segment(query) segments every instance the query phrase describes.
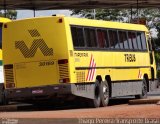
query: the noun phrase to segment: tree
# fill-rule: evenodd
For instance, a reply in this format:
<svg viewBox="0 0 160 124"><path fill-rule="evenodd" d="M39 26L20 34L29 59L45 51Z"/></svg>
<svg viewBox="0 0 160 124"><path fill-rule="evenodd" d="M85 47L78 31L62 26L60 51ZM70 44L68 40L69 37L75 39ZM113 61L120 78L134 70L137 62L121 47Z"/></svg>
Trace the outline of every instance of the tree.
<svg viewBox="0 0 160 124"><path fill-rule="evenodd" d="M8 18L12 20L15 20L17 17L17 11L15 10L6 10L6 14L5 13L4 11L0 11L0 17L5 17L5 14L7 19Z"/></svg>
<svg viewBox="0 0 160 124"><path fill-rule="evenodd" d="M124 17L123 19L123 12L122 14L121 10L117 9L95 9L95 19L104 20L120 21L123 21ZM85 10L79 9L70 10L72 11L72 14L70 15L79 15L81 17L90 18L88 19L93 19L94 17L94 10L92 9L83 9Z"/></svg>
<svg viewBox="0 0 160 124"><path fill-rule="evenodd" d="M153 40L155 44L156 49L155 53L155 57L157 65L158 67L160 64L160 23L156 23L155 26L158 33L157 34L157 38L154 38ZM159 75L160 77L160 74Z"/></svg>
<svg viewBox="0 0 160 124"><path fill-rule="evenodd" d="M158 19L160 19L160 9L156 9L146 8L142 8L144 9L140 9L139 8L138 13L137 15L137 10L135 9L133 9L133 18L145 18L146 20L146 24L149 29L156 28L155 23L157 20ZM128 13L131 14L131 13L132 12Z"/></svg>
<svg viewBox="0 0 160 124"><path fill-rule="evenodd" d="M131 19L131 9L96 9L95 12L95 19L107 20L114 21L129 22L133 21ZM138 9L138 12L137 9L132 9L132 19L139 18L145 18L146 20L147 27L150 29L153 28L155 28L155 25L154 24L157 19L160 19L160 9L154 9L147 8L143 9ZM83 9L85 10L80 9L76 10L77 9L73 9L71 15L80 15L78 16L83 17L93 19L94 16L93 9L92 10L90 9Z"/></svg>

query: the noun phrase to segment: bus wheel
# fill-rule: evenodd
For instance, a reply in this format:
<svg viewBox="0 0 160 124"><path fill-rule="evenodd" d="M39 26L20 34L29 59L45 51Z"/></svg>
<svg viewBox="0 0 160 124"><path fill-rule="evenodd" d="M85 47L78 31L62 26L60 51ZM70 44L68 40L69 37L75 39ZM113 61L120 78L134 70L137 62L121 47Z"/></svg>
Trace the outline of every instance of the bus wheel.
<svg viewBox="0 0 160 124"><path fill-rule="evenodd" d="M140 99L147 98L147 82L145 78L143 78L142 87L142 93L140 95L136 95L135 97L136 99Z"/></svg>
<svg viewBox="0 0 160 124"><path fill-rule="evenodd" d="M8 99L7 101L5 94L4 89L1 85L0 88L0 105L7 105L8 103Z"/></svg>
<svg viewBox="0 0 160 124"><path fill-rule="evenodd" d="M107 81L105 81L101 83L100 91L101 105L103 107L107 106L109 102L109 86Z"/></svg>
<svg viewBox="0 0 160 124"><path fill-rule="evenodd" d="M8 102L3 94L2 97L1 105L7 105L8 103Z"/></svg>
<svg viewBox="0 0 160 124"><path fill-rule="evenodd" d="M98 80L96 80L95 85L94 95L94 99L90 99L89 102L89 106L93 108L96 108L100 106L100 84Z"/></svg>
<svg viewBox="0 0 160 124"><path fill-rule="evenodd" d="M0 90L0 105L2 105L4 100L3 94L2 94Z"/></svg>

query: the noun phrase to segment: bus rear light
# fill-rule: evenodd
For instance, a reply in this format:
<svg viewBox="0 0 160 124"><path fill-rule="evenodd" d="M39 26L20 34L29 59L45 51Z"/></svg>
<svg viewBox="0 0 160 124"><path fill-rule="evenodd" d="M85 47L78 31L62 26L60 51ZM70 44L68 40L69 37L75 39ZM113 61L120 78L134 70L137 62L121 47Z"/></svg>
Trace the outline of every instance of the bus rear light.
<svg viewBox="0 0 160 124"><path fill-rule="evenodd" d="M7 24L6 25L5 23L4 28L7 28Z"/></svg>
<svg viewBox="0 0 160 124"><path fill-rule="evenodd" d="M62 23L63 21L63 19L61 17L59 20L59 23Z"/></svg>
<svg viewBox="0 0 160 124"><path fill-rule="evenodd" d="M15 84L13 83L7 83L6 86L6 88L14 88L15 86Z"/></svg>
<svg viewBox="0 0 160 124"><path fill-rule="evenodd" d="M59 82L62 83L68 83L70 81L69 78L64 78L66 79L60 79Z"/></svg>
<svg viewBox="0 0 160 124"><path fill-rule="evenodd" d="M58 60L58 64L67 64L68 63L68 59L61 59L63 60Z"/></svg>

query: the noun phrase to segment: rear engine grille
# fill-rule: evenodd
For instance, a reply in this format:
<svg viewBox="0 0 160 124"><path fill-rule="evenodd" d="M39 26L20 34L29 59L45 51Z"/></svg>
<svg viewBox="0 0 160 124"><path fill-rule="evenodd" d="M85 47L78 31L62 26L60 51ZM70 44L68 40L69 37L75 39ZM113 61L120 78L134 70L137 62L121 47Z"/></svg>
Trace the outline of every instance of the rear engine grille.
<svg viewBox="0 0 160 124"><path fill-rule="evenodd" d="M60 79L68 79L69 77L68 64L69 63L65 64L59 64L59 71Z"/></svg>
<svg viewBox="0 0 160 124"><path fill-rule="evenodd" d="M11 88L15 87L14 79L13 66L14 65L4 65L5 76L6 84L6 88Z"/></svg>

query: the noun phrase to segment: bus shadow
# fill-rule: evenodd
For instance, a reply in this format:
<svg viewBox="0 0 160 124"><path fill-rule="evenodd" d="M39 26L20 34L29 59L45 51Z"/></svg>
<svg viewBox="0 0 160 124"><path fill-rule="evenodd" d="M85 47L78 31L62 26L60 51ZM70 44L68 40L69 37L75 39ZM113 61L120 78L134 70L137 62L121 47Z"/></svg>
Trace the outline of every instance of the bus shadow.
<svg viewBox="0 0 160 124"><path fill-rule="evenodd" d="M57 103L55 104L51 102L45 103L34 104L18 103L13 103L10 105L8 106L11 106L10 110L9 107L5 110L5 109L2 110L0 109L0 111L8 111L6 112L13 111L11 112L21 111L25 111L23 112L28 111L50 111L65 110L82 109L93 109L88 107L85 100L83 102L81 101L82 102L76 101L66 102L58 104ZM125 98L116 98L110 99L108 106L113 106L125 104L128 104L129 100L135 99L131 97L127 97ZM16 105L16 109L11 109L13 108L11 107L15 108L14 105L15 107ZM0 108L3 107L4 106L0 106Z"/></svg>
<svg viewBox="0 0 160 124"><path fill-rule="evenodd" d="M82 109L91 109L87 104L86 99L84 99L78 98L78 99L70 101L71 102L62 102L52 103L51 101L49 102L42 103L41 101L39 104L39 102L35 104L31 103L33 104L27 104L27 102L25 103L17 103L15 102L9 104L11 105L4 106L0 106L0 112L4 112L4 111L6 112L13 111L11 112L16 111L14 112L19 111L52 111L63 110ZM129 103L129 100L132 100L136 98L132 96L128 96L126 97L119 97L110 99L108 106L113 106L127 104ZM160 95L160 88L158 89L157 89L153 91L148 93L148 97L152 98L157 97L159 97Z"/></svg>
<svg viewBox="0 0 160 124"><path fill-rule="evenodd" d="M110 99L109 106L119 105L124 104L128 104L129 100L132 100L136 98L132 97L118 97L120 98L116 98Z"/></svg>

